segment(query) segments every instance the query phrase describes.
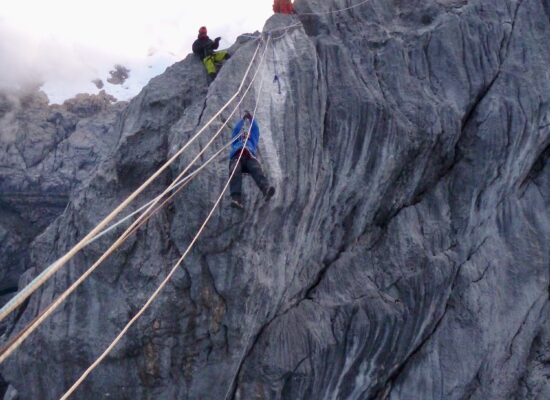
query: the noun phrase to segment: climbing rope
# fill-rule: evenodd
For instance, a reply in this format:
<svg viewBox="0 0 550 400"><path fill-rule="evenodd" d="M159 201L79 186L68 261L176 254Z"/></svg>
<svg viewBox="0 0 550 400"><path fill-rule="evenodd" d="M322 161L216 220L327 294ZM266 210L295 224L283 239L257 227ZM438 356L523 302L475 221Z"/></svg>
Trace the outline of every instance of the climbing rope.
<svg viewBox="0 0 550 400"><path fill-rule="evenodd" d="M133 228L131 232L129 232L127 236L129 236L142 226L145 222L159 210L187 185L195 176L237 140L242 136L238 135L226 144L197 169L180 181L173 187L177 189L159 206L158 206L148 215L147 219L143 221ZM31 325L37 321L44 313L43 313L38 316L24 329L8 343L0 353L3 356L1 362L11 354L16 348L10 349L10 347L22 336L24 332L27 332ZM162 194L152 201L141 207L142 209L151 204L156 200L162 198ZM114 228L121 223L125 221L122 220L108 229ZM135 211L132 215L126 216L125 220L137 213ZM6 353L9 349L11 353ZM103 232L106 234L108 230ZM94 238L98 239L99 237Z"/></svg>
<svg viewBox="0 0 550 400"><path fill-rule="evenodd" d="M146 223L148 219L161 209L179 193L193 178L195 176L211 162L220 155L224 151L229 148L232 144L242 136L242 134L240 134L235 137L229 142L220 149L204 163L198 168L177 184L179 185L173 193L159 205L155 209L151 211L147 219L141 221L138 225L134 227L132 231L128 233L128 237L136 231L144 224Z"/></svg>
<svg viewBox="0 0 550 400"><path fill-rule="evenodd" d="M64 299L74 291L100 263L96 263L87 271L86 276L83 276L77 281L65 292L66 296L57 298L55 302L51 304L39 315L28 324L25 328L9 341L7 345L0 351L0 363L12 354L35 329L58 307ZM172 194L153 210L151 210L156 204L155 200L160 199L166 195L170 189L168 189L145 206L151 205L146 212L129 228L121 235L123 242L144 224L159 210L187 185L194 177L240 137L240 135L234 138L219 150L197 169L184 178L178 181L174 188L178 187ZM204 146L203 152L209 147ZM247 93L250 88L250 84L247 91Z"/></svg>
<svg viewBox="0 0 550 400"><path fill-rule="evenodd" d="M181 148L163 165L152 175L136 190L119 205L68 252L49 266L18 293L5 305L0 310L0 322L6 318L10 313L18 307L71 259L96 236L124 209L156 179L165 170L182 154L185 149L191 145L206 129L229 105L238 95L241 91L259 50L261 46L261 42L259 42L245 73L240 85L235 93L215 115Z"/></svg>
<svg viewBox="0 0 550 400"><path fill-rule="evenodd" d="M350 10L358 7L363 5L367 3L372 0L364 0L359 3L346 7L339 9L321 12L316 12L296 13L295 16L320 16L334 14ZM277 37L272 37L272 41L282 38L286 33L286 31L296 27L301 27L304 25L301 23L297 23L264 32L263 34L270 35L277 32L285 31L285 34ZM245 34L240 36L250 38L256 40L261 37L258 35L247 35Z"/></svg>
<svg viewBox="0 0 550 400"><path fill-rule="evenodd" d="M267 31L257 35L252 35L244 34L239 36L253 39L254 41L262 39L263 36L270 37L271 37L271 41L279 39L283 37L290 29L303 26L302 23L298 23L294 24L275 29ZM286 32L282 35L278 37L273 38L273 33L280 32L285 31Z"/></svg>
<svg viewBox="0 0 550 400"><path fill-rule="evenodd" d="M211 210L191 242L181 257L180 257L171 270L144 305L128 323L106 349L69 389L59 400L66 400L75 391L86 378L102 361L109 353L120 341L129 329L141 316L158 296L170 280L189 253L197 241L214 213L227 189L239 165L240 160L243 154L249 137L247 135L238 157L237 162L232 170L230 175L215 203ZM253 116L251 123L253 123L259 102L264 80L262 76ZM266 42L266 47L262 56L257 72L263 64L264 58L266 51L269 46L270 39L268 38Z"/></svg>
<svg viewBox="0 0 550 400"><path fill-rule="evenodd" d="M49 266L14 297L0 310L0 321L4 320L10 313L18 307L70 260L83 248L145 209L143 213L86 272L66 291L26 328L18 335L16 340L5 350L0 355L0 364L62 303L91 273L104 260L153 214L172 198L203 168L212 160L208 161L196 171L185 177L184 176L192 164L191 163L163 193L125 218L106 229L107 225L156 179L163 172L182 154L231 103L241 92L247 77L263 41L260 40L239 87L235 93L219 111L182 147L137 189L130 195L82 239L65 254ZM229 184L230 180L235 173L234 169L221 194L207 218L187 250L166 279L142 309L144 311L156 297L181 263L202 232L220 201ZM303 25L299 23L269 31L266 45L260 65L256 71L256 75L263 63L270 40L275 40L284 37L290 29ZM370 0L366 1L341 9L318 13L303 13L299 15L322 15L331 14L348 10L361 6ZM175 189L173 194L158 207L154 208L167 193ZM276 32L285 32L280 36L272 39L271 35ZM129 324L128 328L143 312L136 314ZM260 92L263 85L263 78L261 79ZM256 41L262 37L254 37ZM238 109L235 107L231 115ZM276 70L276 78L278 81L278 75ZM98 364L104 358L100 358ZM215 154L220 154L222 150ZM106 352L110 351L109 347ZM242 155L242 150L239 159Z"/></svg>
<svg viewBox="0 0 550 400"><path fill-rule="evenodd" d="M342 8L340 9L323 12L318 12L302 13L296 14L300 16L309 15L313 16L314 15L326 15L333 14L349 10L358 7L367 3L372 0L365 0L361 2L348 7Z"/></svg>
<svg viewBox="0 0 550 400"><path fill-rule="evenodd" d="M37 329L46 318L53 313L66 298L79 287L90 274L124 242L134 232L152 215L151 211L159 201L153 201L142 214L139 218L130 225L98 260L52 303L37 317L11 340L0 352L0 364L19 347L33 331ZM233 116L241 102L245 100L243 96L238 105L234 107L228 118L220 128L199 153L179 175L174 181L179 182L194 164L220 134L227 124L229 119ZM260 69L261 64L256 70L251 81L244 94L248 93L254 82ZM156 197L159 200L168 194L174 187L174 182L160 195ZM263 63L267 48L262 53L261 63Z"/></svg>
<svg viewBox="0 0 550 400"><path fill-rule="evenodd" d="M272 37L272 41L280 39L284 37L288 32L291 29L304 26L302 23L297 23L267 31L263 34ZM301 16L326 15L333 14L353 9L365 4L372 0L366 0L351 6L335 10L328 11L324 12L310 13L300 13L295 15ZM281 94L281 84L279 75L277 69L277 61L275 51L275 47L272 45L274 63L275 73L273 83L277 83L278 90L278 94ZM247 37L256 40L262 36L248 35L241 35L243 37ZM276 37L273 37L273 33L282 32L284 33Z"/></svg>
<svg viewBox="0 0 550 400"><path fill-rule="evenodd" d="M230 141L197 169L188 175L179 180L175 180L169 188L171 190L176 190L171 196L172 198L175 193L177 193L184 187L203 169L234 142L234 141L241 136L237 136ZM100 233L89 241L88 245L96 241L105 235L109 233L151 205L159 202L164 196L164 192L147 203L143 205L131 213Z"/></svg>

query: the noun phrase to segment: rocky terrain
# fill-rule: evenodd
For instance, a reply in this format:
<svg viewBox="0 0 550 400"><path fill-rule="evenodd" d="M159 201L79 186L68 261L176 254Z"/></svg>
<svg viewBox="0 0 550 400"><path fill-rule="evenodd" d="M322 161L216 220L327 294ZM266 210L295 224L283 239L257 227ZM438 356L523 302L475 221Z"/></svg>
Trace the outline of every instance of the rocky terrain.
<svg viewBox="0 0 550 400"><path fill-rule="evenodd" d="M98 95L81 95L67 101L61 106L49 106L47 97L41 92L33 91L21 93L0 94L0 242L0 302L16 290L19 277L29 266L29 244L63 212L69 201L70 193L80 184L87 179L101 160L110 156L111 150L117 139L112 128L117 117L125 107L124 103L112 104L115 99L102 92Z"/></svg>
<svg viewBox="0 0 550 400"><path fill-rule="evenodd" d="M550 395L550 3L546 0L376 0L340 13L326 13L356 3L351 1L295 0L296 16L276 15L268 20L263 31L301 24L272 36L258 78L239 110L258 108L257 115L261 130L260 159L278 193L267 203L249 178L245 179L245 212L229 208L227 195L203 235L166 290L73 396L79 399L389 399L393 400L468 399L549 399ZM11 294L44 268L68 250L209 120L236 90L258 43L245 35L230 49L232 56L209 87L202 63L191 55L151 81L128 105L108 101L91 115L47 106L39 97L24 105L0 104L0 237L0 270L3 295ZM188 245L228 179L228 160L224 156L204 171L116 252L0 368L5 400L56 399L81 375L144 303ZM99 257L116 236L111 234L87 247L3 325L2 343L21 329ZM227 110L138 200L133 210L162 190L207 142L226 117L234 123ZM226 131L202 160L226 143L230 134Z"/></svg>

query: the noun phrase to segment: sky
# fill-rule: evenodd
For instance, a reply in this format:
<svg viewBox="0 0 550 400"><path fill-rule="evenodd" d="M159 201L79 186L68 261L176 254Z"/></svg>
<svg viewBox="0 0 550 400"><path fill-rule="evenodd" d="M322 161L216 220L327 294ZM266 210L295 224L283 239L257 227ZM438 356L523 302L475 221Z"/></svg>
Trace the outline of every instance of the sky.
<svg viewBox="0 0 550 400"><path fill-rule="evenodd" d="M0 89L24 87L37 82L43 82L41 89L47 93L51 103L60 103L78 93L96 93L100 90L90 81L98 78L104 80L106 91L120 100L126 100L136 95L151 78L161 73L170 65L186 57L191 51L192 42L196 39L198 28L203 25L207 26L211 38L222 36L220 48L229 47L239 34L261 30L266 20L272 13L272 0L211 0L207 1L171 0L140 1L120 0L0 0ZM115 64L121 64L131 70L129 79L122 86L108 84L106 80Z"/></svg>

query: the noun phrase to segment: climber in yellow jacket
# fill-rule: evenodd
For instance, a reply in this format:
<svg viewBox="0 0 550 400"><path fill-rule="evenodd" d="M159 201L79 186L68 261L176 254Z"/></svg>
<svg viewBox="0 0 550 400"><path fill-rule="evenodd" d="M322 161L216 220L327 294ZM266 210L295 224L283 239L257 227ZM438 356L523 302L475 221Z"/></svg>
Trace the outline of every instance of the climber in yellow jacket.
<svg viewBox="0 0 550 400"><path fill-rule="evenodd" d="M229 58L229 53L224 50L215 52L214 50L218 49L221 38L217 37L213 42L207 35L207 28L203 26L199 30L198 38L193 44L192 49L194 54L196 54L202 61L210 78L210 82L214 80L217 74L216 64L224 60Z"/></svg>

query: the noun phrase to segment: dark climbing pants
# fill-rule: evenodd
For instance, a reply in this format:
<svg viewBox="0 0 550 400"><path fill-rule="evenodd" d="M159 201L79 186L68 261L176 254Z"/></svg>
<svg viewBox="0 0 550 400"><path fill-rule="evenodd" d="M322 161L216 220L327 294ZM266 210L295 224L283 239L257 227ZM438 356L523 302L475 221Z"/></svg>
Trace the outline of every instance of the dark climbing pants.
<svg viewBox="0 0 550 400"><path fill-rule="evenodd" d="M242 192L242 177L243 173L247 173L251 175L259 188L264 195L269 187L268 181L263 171L260 163L255 158L249 157L242 157L230 182L230 192L233 199L241 200ZM238 159L239 151L230 161L229 170L230 175Z"/></svg>

